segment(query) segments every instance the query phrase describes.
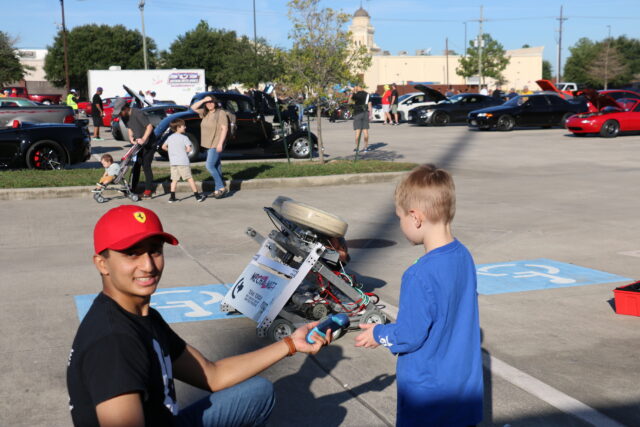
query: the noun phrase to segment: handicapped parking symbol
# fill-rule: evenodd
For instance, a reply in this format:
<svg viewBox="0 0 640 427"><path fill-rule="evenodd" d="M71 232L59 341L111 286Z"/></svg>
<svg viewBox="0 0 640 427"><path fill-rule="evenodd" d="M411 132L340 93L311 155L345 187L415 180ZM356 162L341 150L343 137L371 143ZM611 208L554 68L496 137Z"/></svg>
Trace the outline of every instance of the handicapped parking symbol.
<svg viewBox="0 0 640 427"><path fill-rule="evenodd" d="M563 277L557 275L560 271L560 269L552 266L537 264L498 264L496 265L491 265L478 268L477 273L479 275L497 277L510 276L517 279L541 277L547 279L552 283L562 285L571 284L577 282L574 279ZM520 268L521 266L534 269L529 269L522 271L518 271L507 273L496 273L491 271L497 269L501 269L517 267Z"/></svg>

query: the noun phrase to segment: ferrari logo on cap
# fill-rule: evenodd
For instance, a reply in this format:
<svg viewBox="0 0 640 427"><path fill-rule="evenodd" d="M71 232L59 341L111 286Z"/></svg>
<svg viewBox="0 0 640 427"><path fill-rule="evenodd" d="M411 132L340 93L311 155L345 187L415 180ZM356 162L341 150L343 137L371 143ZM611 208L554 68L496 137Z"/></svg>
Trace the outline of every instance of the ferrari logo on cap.
<svg viewBox="0 0 640 427"><path fill-rule="evenodd" d="M136 220L141 223L145 223L146 221L146 217L144 213L140 211L136 212L133 215Z"/></svg>

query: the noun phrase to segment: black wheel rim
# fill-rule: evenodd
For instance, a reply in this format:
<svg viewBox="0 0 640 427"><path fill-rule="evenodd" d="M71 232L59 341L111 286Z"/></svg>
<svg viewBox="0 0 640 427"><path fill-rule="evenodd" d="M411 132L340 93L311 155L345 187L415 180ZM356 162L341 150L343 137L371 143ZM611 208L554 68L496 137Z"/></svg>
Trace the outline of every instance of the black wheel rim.
<svg viewBox="0 0 640 427"><path fill-rule="evenodd" d="M63 164L60 154L56 148L51 146L43 146L43 147L33 152L31 157L31 161L35 169L52 170L56 170L61 169Z"/></svg>
<svg viewBox="0 0 640 427"><path fill-rule="evenodd" d="M617 123L613 122L608 122L604 124L605 132L607 135L611 136L616 135L618 130L618 126Z"/></svg>
<svg viewBox="0 0 640 427"><path fill-rule="evenodd" d="M501 117L499 120L499 128L505 130L510 129L512 126L512 121L510 117Z"/></svg>
<svg viewBox="0 0 640 427"><path fill-rule="evenodd" d="M449 120L448 119L448 115L440 113L442 114L437 114L435 120L437 124L444 125L448 124Z"/></svg>

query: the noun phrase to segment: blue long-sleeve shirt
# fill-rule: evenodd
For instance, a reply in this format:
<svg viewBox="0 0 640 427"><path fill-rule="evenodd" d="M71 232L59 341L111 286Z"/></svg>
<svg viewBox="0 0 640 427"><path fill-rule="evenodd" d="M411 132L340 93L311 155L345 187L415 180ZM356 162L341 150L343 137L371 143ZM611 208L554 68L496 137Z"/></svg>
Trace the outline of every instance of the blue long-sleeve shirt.
<svg viewBox="0 0 640 427"><path fill-rule="evenodd" d="M403 274L401 287L399 312L396 323L375 326L374 339L398 355L397 368L397 426L467 426L479 423L482 419L483 379L475 265L469 251L459 241L455 240L424 255Z"/></svg>

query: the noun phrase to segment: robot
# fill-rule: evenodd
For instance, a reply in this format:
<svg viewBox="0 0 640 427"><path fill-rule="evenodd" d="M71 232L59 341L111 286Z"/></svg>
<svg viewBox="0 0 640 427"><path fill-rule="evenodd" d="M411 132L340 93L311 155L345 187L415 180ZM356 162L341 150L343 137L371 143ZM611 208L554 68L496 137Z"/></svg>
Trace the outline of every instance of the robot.
<svg viewBox="0 0 640 427"><path fill-rule="evenodd" d="M322 320L335 314L343 313L348 316L351 324L357 328L358 323L386 323L386 317L378 305L379 299L374 293L364 292L360 283L343 269L350 259L344 237L349 225L338 216L280 195L270 206L263 209L275 226L266 238L250 226L245 233L259 244L260 248L245 270L228 292L221 305L222 312L239 311L257 321L257 335L277 341L289 335L302 324L317 320Z"/></svg>

